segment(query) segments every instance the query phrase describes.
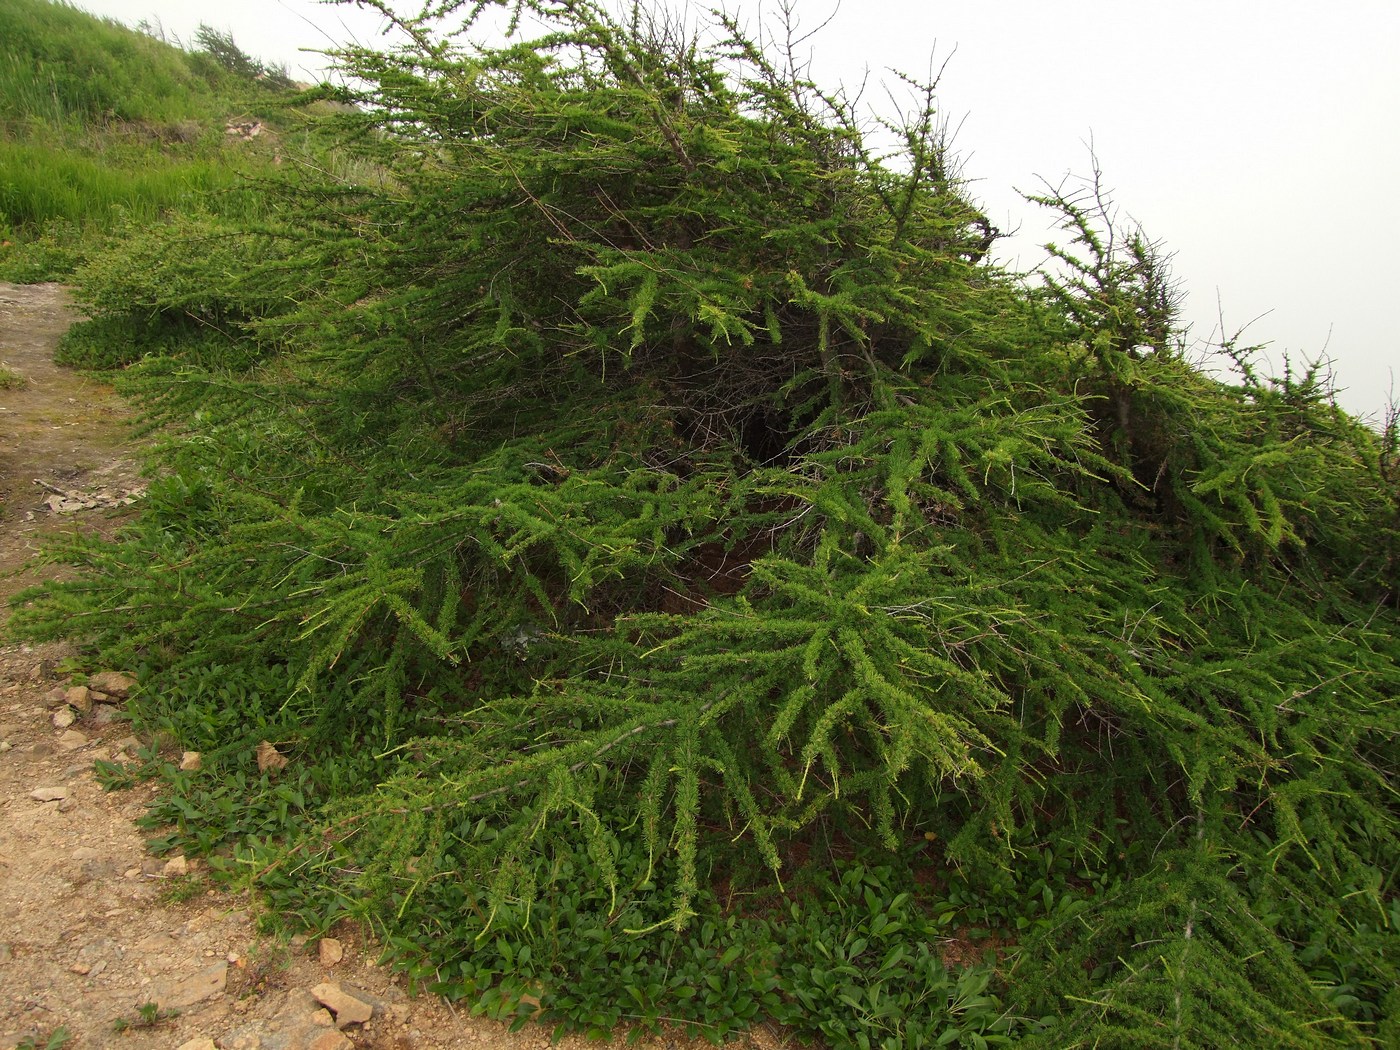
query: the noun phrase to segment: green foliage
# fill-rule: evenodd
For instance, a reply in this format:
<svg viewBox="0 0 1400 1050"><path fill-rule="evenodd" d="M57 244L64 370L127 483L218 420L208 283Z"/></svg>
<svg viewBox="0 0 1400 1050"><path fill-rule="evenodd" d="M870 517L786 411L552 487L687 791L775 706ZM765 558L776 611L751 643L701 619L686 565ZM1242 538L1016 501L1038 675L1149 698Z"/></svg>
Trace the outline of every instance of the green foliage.
<svg viewBox="0 0 1400 1050"><path fill-rule="evenodd" d="M950 968L938 954L957 912L944 904L935 920L921 911L907 891L893 894L889 886L891 871L851 867L840 873L822 898L808 906L792 904L789 919L774 925L774 939L779 947L779 986L785 1001L774 1010L774 1017L799 1032L825 1041L829 1045L891 1050L945 1046L981 1048L1012 1044L1033 1025L1009 1012L989 987L996 979L993 964L981 963Z"/></svg>
<svg viewBox="0 0 1400 1050"><path fill-rule="evenodd" d="M259 82L271 90L283 90L291 88L293 84L284 67L271 67L242 51L229 33L214 28L206 24L201 24L197 31L194 43L196 53L207 56L230 73L245 81Z"/></svg>
<svg viewBox="0 0 1400 1050"><path fill-rule="evenodd" d="M153 1028L167 1021L173 1020L181 1014L178 1010L162 1010L156 1002L146 1002L139 1007L134 1017L119 1017L114 1020L112 1027L114 1032L120 1034L137 1029Z"/></svg>
<svg viewBox="0 0 1400 1050"><path fill-rule="evenodd" d="M146 169L114 165L105 157L56 151L48 145L8 144L0 148L0 219L14 226L39 226L57 219L79 221L124 212L141 221L152 221L164 209L184 205L236 184L238 175L212 158L165 164Z"/></svg>
<svg viewBox="0 0 1400 1050"><path fill-rule="evenodd" d="M347 50L338 168L287 177L256 200L135 228L84 263L80 295L95 317L64 350L76 361L129 365L121 381L168 430L142 515L116 543L78 536L53 553L85 568L79 579L24 595L12 623L31 639L80 634L108 666L142 667L135 721L207 756L197 775L149 760L168 788L152 815L161 846L210 855L313 930L351 913L376 926L416 979L494 1015L592 1030L676 1020L717 1039L764 1015L843 1045L1383 1046L1395 1031L1397 834L1400 526L1396 427L1379 434L1337 409L1313 372L1263 380L1236 349L1237 382L1209 378L1183 357L1167 260L1143 233L1118 231L1097 187L1044 195L1069 235L1053 270L1030 284L985 262L994 232L952 175L930 85L919 86L893 156L873 153L854 114L723 19L700 35L640 11L621 21L587 0L513 4L543 35L466 48L418 21L405 51ZM801 863L819 842L830 856L924 858L905 870ZM930 944L982 932L984 962L948 964ZM290 758L286 770L257 770L262 741ZM479 7L447 4L471 28Z"/></svg>
<svg viewBox="0 0 1400 1050"><path fill-rule="evenodd" d="M92 244L86 237L82 226L57 219L48 225L42 233L32 239L6 240L0 242L0 279L23 284L60 280L72 274L85 257Z"/></svg>
<svg viewBox="0 0 1400 1050"><path fill-rule="evenodd" d="M16 1045L16 1050L61 1050L71 1042L74 1037L65 1026L59 1026L54 1029L46 1036L34 1036L23 1039Z"/></svg>

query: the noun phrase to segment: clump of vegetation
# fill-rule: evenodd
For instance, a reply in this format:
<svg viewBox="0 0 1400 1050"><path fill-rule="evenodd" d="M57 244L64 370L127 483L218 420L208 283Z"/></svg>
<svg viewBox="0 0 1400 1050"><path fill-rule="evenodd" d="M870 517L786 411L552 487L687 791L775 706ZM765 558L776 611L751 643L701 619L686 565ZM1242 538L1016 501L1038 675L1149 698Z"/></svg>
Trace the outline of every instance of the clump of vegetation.
<svg viewBox="0 0 1400 1050"><path fill-rule="evenodd" d="M24 375L4 365L0 365L0 389L10 390L23 388L29 382Z"/></svg>
<svg viewBox="0 0 1400 1050"><path fill-rule="evenodd" d="M591 0L519 0L508 44L471 41L484 5L438 4L472 45L428 20L404 22L413 48L342 53L350 79L332 129L358 162L338 176L268 187L260 222L196 215L111 246L79 275L96 323L200 334L131 365L122 382L173 428L139 520L120 541L71 540L83 578L28 594L13 623L31 638L81 632L103 663L142 669L135 721L205 755L196 774L151 762L169 789L151 816L161 841L256 881L276 911L318 930L349 914L374 925L416 980L494 1015L588 1030L679 1021L716 1039L767 1015L844 1046L1384 1046L1397 1037L1400 732L1400 429L1376 433L1337 408L1314 374L1262 377L1242 350L1233 381L1204 375L1184 355L1166 258L1142 231L1114 228L1097 185L1045 195L1066 233L1053 270L1028 281L988 263L996 233L958 181L930 84L916 84L888 155L868 143L861 116L723 15L701 32L638 8L621 19Z"/></svg>
<svg viewBox="0 0 1400 1050"><path fill-rule="evenodd" d="M47 1035L39 1035L27 1036L17 1044L16 1050L61 1050L72 1041L73 1036L64 1025L51 1030Z"/></svg>
<svg viewBox="0 0 1400 1050"><path fill-rule="evenodd" d="M134 1016L125 1016L114 1019L112 1027L114 1032L120 1034L139 1029L153 1028L179 1017L180 1011L172 1009L162 1009L157 1002L148 1001L137 1008Z"/></svg>

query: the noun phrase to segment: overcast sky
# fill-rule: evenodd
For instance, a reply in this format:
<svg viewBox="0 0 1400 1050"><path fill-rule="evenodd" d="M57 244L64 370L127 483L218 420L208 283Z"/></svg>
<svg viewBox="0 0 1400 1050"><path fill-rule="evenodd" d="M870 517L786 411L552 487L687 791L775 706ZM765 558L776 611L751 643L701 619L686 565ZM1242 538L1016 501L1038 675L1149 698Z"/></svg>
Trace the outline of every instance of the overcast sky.
<svg viewBox="0 0 1400 1050"><path fill-rule="evenodd" d="M974 195L1001 229L1021 232L1002 246L1002 261L1028 268L1043 259L1046 218L1017 195L1090 172L1089 139L1120 211L1173 252L1194 337L1206 339L1216 330L1217 302L1231 331L1251 321L1245 342L1269 344L1272 359L1328 356L1344 405L1357 414L1379 417L1393 386L1400 396L1400 262L1400 4L1393 0L1179 0L1151 4L1112 0L843 0L794 0L805 25L814 28L837 10L830 24L810 45L815 74L823 83L857 85L868 67L874 81L892 66L918 75L950 58L939 86L943 110L960 128L955 142ZM379 18L368 11L310 0L76 0L77 6L133 24L144 18L187 41L201 22L230 31L242 49L305 79L319 79L325 60L297 49L381 40ZM758 0L731 0L729 7L756 17ZM872 104L885 96L868 89Z"/></svg>

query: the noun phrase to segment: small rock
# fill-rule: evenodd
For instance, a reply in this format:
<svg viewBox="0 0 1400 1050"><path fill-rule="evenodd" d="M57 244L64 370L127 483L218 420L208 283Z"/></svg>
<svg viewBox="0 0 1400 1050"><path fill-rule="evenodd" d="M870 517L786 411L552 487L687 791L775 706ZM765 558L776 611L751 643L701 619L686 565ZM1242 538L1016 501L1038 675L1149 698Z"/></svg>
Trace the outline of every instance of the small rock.
<svg viewBox="0 0 1400 1050"><path fill-rule="evenodd" d="M120 717L118 712L115 708L108 706L98 706L90 718L93 726L100 728L110 725Z"/></svg>
<svg viewBox="0 0 1400 1050"><path fill-rule="evenodd" d="M65 703L83 715L91 710L93 703L90 689L86 686L74 686L67 689L65 693Z"/></svg>
<svg viewBox="0 0 1400 1050"><path fill-rule="evenodd" d="M102 857L96 850L76 850L73 857L78 863L78 875L75 881L75 886L95 881L99 882L107 878L115 876L119 871L119 864L115 859Z"/></svg>
<svg viewBox="0 0 1400 1050"><path fill-rule="evenodd" d="M257 750L257 761L259 772L265 772L269 770L280 771L288 766L288 759L276 750L273 744L264 740L259 743Z"/></svg>
<svg viewBox="0 0 1400 1050"><path fill-rule="evenodd" d="M310 1023L319 1027L334 1027L335 1022L333 1017L329 1010L323 1008L317 1010L310 1015Z"/></svg>
<svg viewBox="0 0 1400 1050"><path fill-rule="evenodd" d="M320 964L326 967L332 967L343 960L343 945L337 938L325 937L319 941L318 945Z"/></svg>
<svg viewBox="0 0 1400 1050"><path fill-rule="evenodd" d="M228 964L222 960L182 980L158 985L155 1000L161 1009L183 1009L203 1000L222 994L226 987Z"/></svg>
<svg viewBox="0 0 1400 1050"><path fill-rule="evenodd" d="M61 801L68 797L68 789L64 787L41 787L30 791L30 797L41 802Z"/></svg>
<svg viewBox="0 0 1400 1050"><path fill-rule="evenodd" d="M202 762L202 756L200 752L188 751L184 751L178 768L182 771L197 771L201 768Z"/></svg>
<svg viewBox="0 0 1400 1050"><path fill-rule="evenodd" d="M147 936L136 943L133 947L138 951L147 955L155 954L164 951L173 949L178 945L175 939L171 934L164 932L159 932Z"/></svg>
<svg viewBox="0 0 1400 1050"><path fill-rule="evenodd" d="M126 699L137 683L133 677L120 672L105 671L89 677L89 688L118 699Z"/></svg>
<svg viewBox="0 0 1400 1050"><path fill-rule="evenodd" d="M56 710L52 716L52 723L55 728L62 729L66 729L73 725L76 720L76 715L72 708L68 707L65 703L65 705Z"/></svg>
<svg viewBox="0 0 1400 1050"><path fill-rule="evenodd" d="M50 708L54 708L67 703L67 689L62 686L55 686L45 694L43 699L46 707Z"/></svg>
<svg viewBox="0 0 1400 1050"><path fill-rule="evenodd" d="M179 1046L177 1050L218 1050L213 1039L206 1037L199 1037L187 1041Z"/></svg>
<svg viewBox="0 0 1400 1050"><path fill-rule="evenodd" d="M60 748L70 751L75 750L84 746L88 743L88 737L83 733L77 730L70 729L62 734L58 741Z"/></svg>
<svg viewBox="0 0 1400 1050"><path fill-rule="evenodd" d="M185 855L179 855L171 859L165 863L162 869L162 874L167 877L179 877L188 874L188 863Z"/></svg>
<svg viewBox="0 0 1400 1050"><path fill-rule="evenodd" d="M362 1024L373 1016L373 1007L369 1004L343 990L339 984L332 982L325 982L312 987L311 994L315 999L334 1013L336 1026L342 1028L349 1024Z"/></svg>
<svg viewBox="0 0 1400 1050"><path fill-rule="evenodd" d="M68 797L58 801L57 806L58 812L67 813L72 811L77 807L78 803L76 798Z"/></svg>
<svg viewBox="0 0 1400 1050"><path fill-rule="evenodd" d="M389 1004L387 1000L360 987L343 980L336 982L343 992L360 1001L368 1004L377 1016L384 1016L389 1011Z"/></svg>
<svg viewBox="0 0 1400 1050"><path fill-rule="evenodd" d="M106 967L109 958L121 959L125 953L123 948L112 938L103 938L85 945L80 949L71 968L73 972L91 976L99 975Z"/></svg>
<svg viewBox="0 0 1400 1050"><path fill-rule="evenodd" d="M354 1050L355 1044L338 1031L331 1030L319 1035L306 1044L306 1050Z"/></svg>

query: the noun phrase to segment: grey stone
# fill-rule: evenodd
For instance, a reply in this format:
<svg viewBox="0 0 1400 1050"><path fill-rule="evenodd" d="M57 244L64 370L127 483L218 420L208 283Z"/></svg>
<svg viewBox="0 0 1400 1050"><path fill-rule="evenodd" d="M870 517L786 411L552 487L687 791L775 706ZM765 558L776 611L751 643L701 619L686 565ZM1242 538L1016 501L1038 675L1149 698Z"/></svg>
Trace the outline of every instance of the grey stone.
<svg viewBox="0 0 1400 1050"><path fill-rule="evenodd" d="M117 721L121 716L117 709L109 706L99 705L91 716L92 726L100 728L105 727Z"/></svg>

